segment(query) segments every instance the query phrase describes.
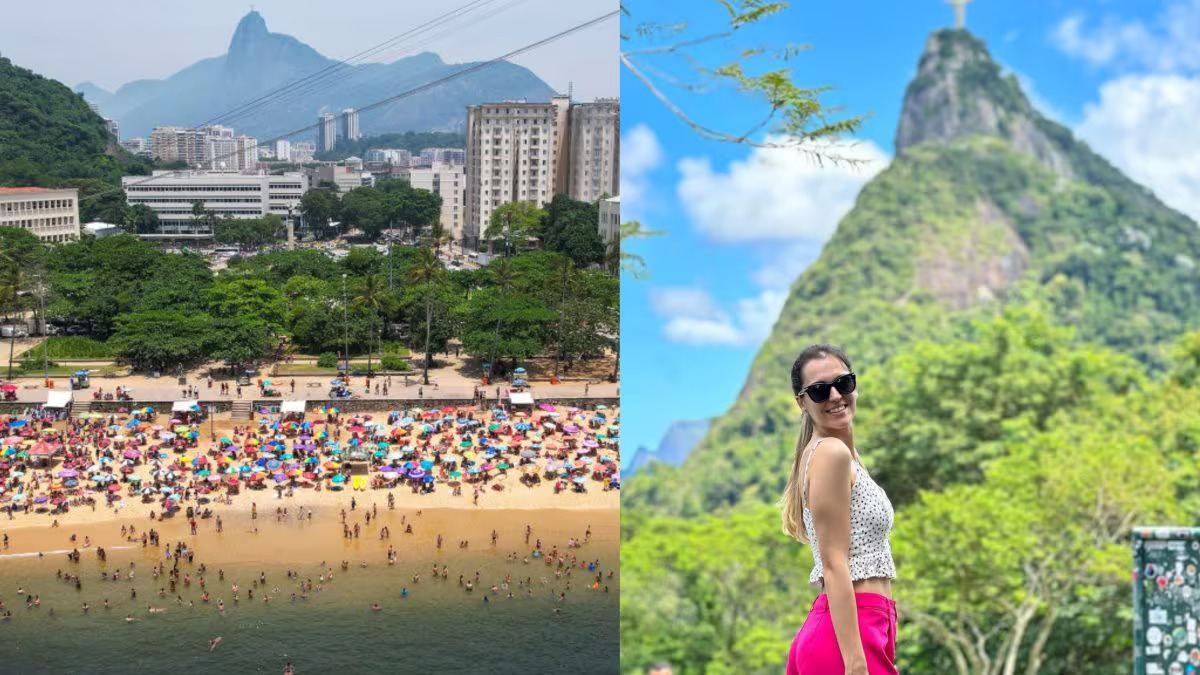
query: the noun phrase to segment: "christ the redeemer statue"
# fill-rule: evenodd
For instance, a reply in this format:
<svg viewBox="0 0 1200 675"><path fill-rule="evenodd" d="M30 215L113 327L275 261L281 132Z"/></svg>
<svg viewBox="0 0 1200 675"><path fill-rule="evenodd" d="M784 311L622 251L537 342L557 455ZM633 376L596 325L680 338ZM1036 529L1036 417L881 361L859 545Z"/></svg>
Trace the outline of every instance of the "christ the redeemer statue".
<svg viewBox="0 0 1200 675"><path fill-rule="evenodd" d="M973 0L946 0L946 2L954 7L955 13L955 28L960 30L965 28L966 12L966 5Z"/></svg>

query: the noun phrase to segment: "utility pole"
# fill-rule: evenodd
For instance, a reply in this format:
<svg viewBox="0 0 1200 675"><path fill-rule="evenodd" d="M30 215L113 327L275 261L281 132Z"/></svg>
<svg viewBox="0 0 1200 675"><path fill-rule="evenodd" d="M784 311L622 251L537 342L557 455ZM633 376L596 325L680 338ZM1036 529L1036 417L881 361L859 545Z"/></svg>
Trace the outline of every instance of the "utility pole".
<svg viewBox="0 0 1200 675"><path fill-rule="evenodd" d="M350 371L350 367L348 345L348 299L346 287L347 274L343 273L342 277L343 293L343 313L344 335L344 359L347 373Z"/></svg>
<svg viewBox="0 0 1200 675"><path fill-rule="evenodd" d="M49 337L46 333L45 300L45 289L43 277L39 273L38 278L39 303L40 311L38 319L41 324L42 333L44 338L43 345L44 367L44 383L48 381L48 341Z"/></svg>

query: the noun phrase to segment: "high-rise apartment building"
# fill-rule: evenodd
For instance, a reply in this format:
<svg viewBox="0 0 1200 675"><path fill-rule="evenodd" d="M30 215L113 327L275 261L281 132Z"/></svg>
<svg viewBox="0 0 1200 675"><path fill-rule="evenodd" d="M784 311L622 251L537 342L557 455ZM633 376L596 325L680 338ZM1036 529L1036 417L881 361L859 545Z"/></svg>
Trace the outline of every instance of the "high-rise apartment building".
<svg viewBox="0 0 1200 675"><path fill-rule="evenodd" d="M135 137L121 142L122 147L134 154L141 156L150 156L150 146L146 139L139 137Z"/></svg>
<svg viewBox="0 0 1200 675"><path fill-rule="evenodd" d="M244 172L257 170L258 160L258 146L257 139L244 135L240 135L235 139L236 165L237 169Z"/></svg>
<svg viewBox="0 0 1200 675"><path fill-rule="evenodd" d="M541 207L554 196L556 149L561 141L563 110L569 107L569 98L555 96L550 103L509 102L491 103L468 107L466 165L468 180L466 199L467 214L463 234L463 246L471 248L478 248L480 235L487 229L493 211L502 204L526 200Z"/></svg>
<svg viewBox="0 0 1200 675"><path fill-rule="evenodd" d="M109 134L119 143L120 141L120 134L119 125L117 120L105 119L106 128Z"/></svg>
<svg viewBox="0 0 1200 675"><path fill-rule="evenodd" d="M291 143L287 140L281 139L274 142L273 155L278 160L289 161L291 157Z"/></svg>
<svg viewBox="0 0 1200 675"><path fill-rule="evenodd" d="M349 141L358 140L361 136L359 129L359 113L352 108L342 109L339 119L339 136Z"/></svg>
<svg viewBox="0 0 1200 675"><path fill-rule="evenodd" d="M46 242L65 242L78 240L80 233L78 202L78 190L74 188L53 189L32 187L0 187L0 227L11 227L25 229Z"/></svg>
<svg viewBox="0 0 1200 675"><path fill-rule="evenodd" d="M201 239L212 237L212 232L193 215L193 204L198 201L209 211L220 217L247 218L261 218L271 213L286 218L289 207L298 212L301 198L308 188L307 176L298 173L245 175L230 171L155 171L150 179L143 176L122 177L122 183L129 205L145 204L159 216L158 232L139 235L146 239L181 238Z"/></svg>
<svg viewBox="0 0 1200 675"><path fill-rule="evenodd" d="M569 133L568 156L558 165L565 168L566 184L557 186L556 193L565 192L578 201L594 202L604 196L619 195L619 167L620 107L618 99L599 99L594 102L571 105L569 115Z"/></svg>
<svg viewBox="0 0 1200 675"><path fill-rule="evenodd" d="M439 195L442 199L440 220L444 233L454 241L462 241L463 237L466 211L466 198L467 180L465 164L435 163L428 167L413 167L396 176L407 180L413 188L427 190Z"/></svg>
<svg viewBox="0 0 1200 675"><path fill-rule="evenodd" d="M310 141L295 141L290 144L289 154L291 163L302 163L312 161L316 150L316 144Z"/></svg>
<svg viewBox="0 0 1200 675"><path fill-rule="evenodd" d="M333 113L323 113L319 118L317 132L317 136L316 147L318 152L326 152L334 149L336 142L336 132L335 119Z"/></svg>
<svg viewBox="0 0 1200 675"><path fill-rule="evenodd" d="M204 166L211 156L206 130L175 127L157 127L152 130L150 138L150 151L153 158L166 162L184 161L190 167Z"/></svg>
<svg viewBox="0 0 1200 675"><path fill-rule="evenodd" d="M419 156L419 160L415 163L420 166L430 166L441 163L448 164L465 164L466 158L466 150L458 148L426 148L421 150Z"/></svg>

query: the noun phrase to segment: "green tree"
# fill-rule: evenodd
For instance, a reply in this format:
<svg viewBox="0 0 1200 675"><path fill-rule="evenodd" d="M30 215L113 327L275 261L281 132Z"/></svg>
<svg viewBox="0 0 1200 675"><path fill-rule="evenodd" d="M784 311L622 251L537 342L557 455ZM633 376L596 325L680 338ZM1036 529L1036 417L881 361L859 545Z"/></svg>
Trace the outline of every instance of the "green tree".
<svg viewBox="0 0 1200 675"><path fill-rule="evenodd" d="M137 234L150 233L156 231L159 225L159 220L157 213L144 204L135 204L126 207L120 224L124 232L131 234Z"/></svg>
<svg viewBox="0 0 1200 675"><path fill-rule="evenodd" d="M313 189L306 192L301 199L300 210L306 226L317 236L322 237L326 236L331 220L335 212L335 198L329 191L321 189Z"/></svg>
<svg viewBox="0 0 1200 675"><path fill-rule="evenodd" d="M181 312L159 310L124 314L116 318L115 329L109 343L121 358L139 368L152 368L164 373L178 366L187 366L197 363L203 359L212 340L212 317L204 314L186 314Z"/></svg>
<svg viewBox="0 0 1200 675"><path fill-rule="evenodd" d="M371 366L372 362L371 338L380 334L382 328L381 323L381 318L386 310L392 306L393 300L387 291L386 287L377 275L372 274L363 278L362 283L351 302L351 308L357 312L365 311L369 318L367 326L368 330L366 341L368 348L368 373L372 370Z"/></svg>
<svg viewBox="0 0 1200 675"><path fill-rule="evenodd" d="M436 255L436 251L430 247L422 247L419 252L416 265L412 267L409 279L410 284L420 289L425 310L424 325L425 333L422 375L424 384L429 385L428 371L432 358L432 337L434 304L439 282L444 274L444 268Z"/></svg>
<svg viewBox="0 0 1200 675"><path fill-rule="evenodd" d="M500 205L493 211L484 235L489 240L502 239L506 241L511 240L514 246L523 247L524 238L537 235L541 227L543 212L532 202L511 202ZM512 251L506 251L506 256L511 255Z"/></svg>

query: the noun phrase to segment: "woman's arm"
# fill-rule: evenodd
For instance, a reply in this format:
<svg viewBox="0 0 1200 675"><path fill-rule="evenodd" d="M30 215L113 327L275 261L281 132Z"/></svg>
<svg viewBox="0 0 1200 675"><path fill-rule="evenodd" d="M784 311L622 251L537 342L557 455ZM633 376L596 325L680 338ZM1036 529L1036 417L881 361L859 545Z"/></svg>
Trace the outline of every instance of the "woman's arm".
<svg viewBox="0 0 1200 675"><path fill-rule="evenodd" d="M843 442L831 437L824 445L819 456L813 458L809 480L809 500L823 565L824 583L835 633L847 674L866 673L865 653L858 627L856 598L848 566L852 469L850 450Z"/></svg>

